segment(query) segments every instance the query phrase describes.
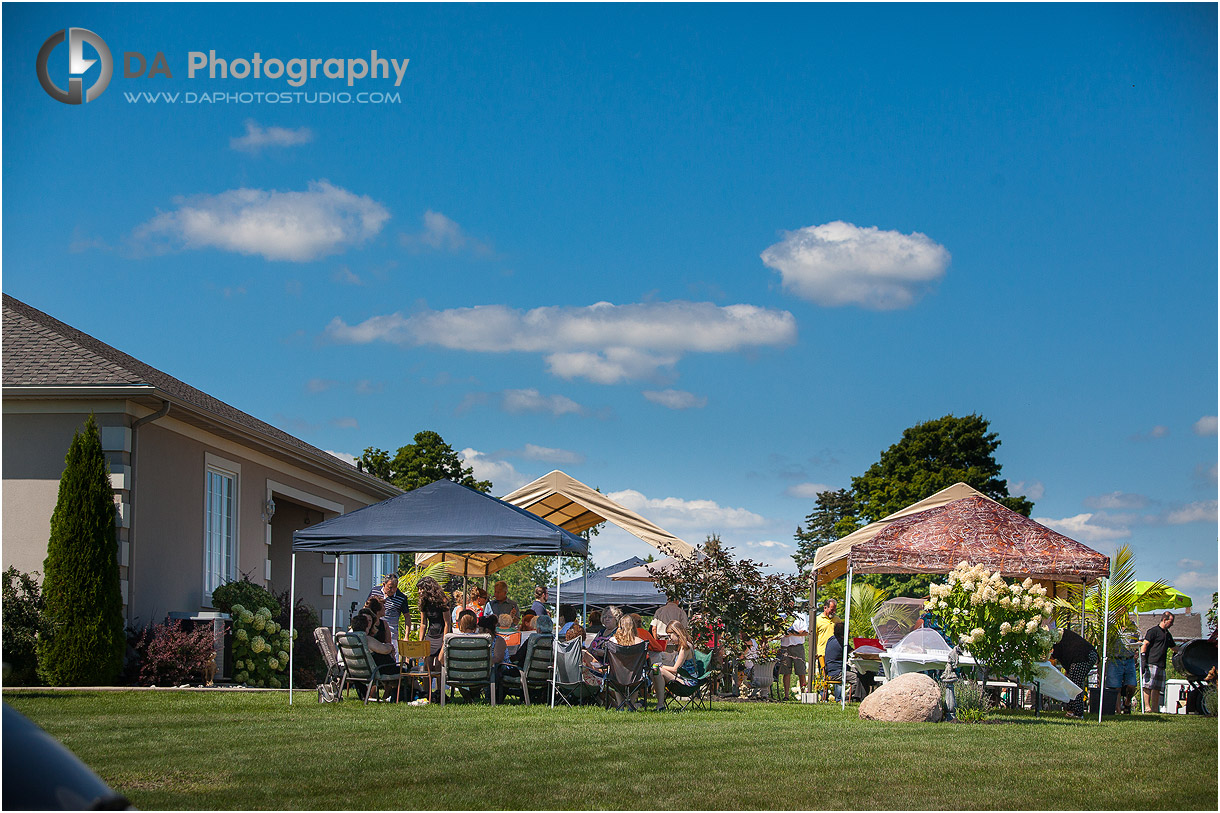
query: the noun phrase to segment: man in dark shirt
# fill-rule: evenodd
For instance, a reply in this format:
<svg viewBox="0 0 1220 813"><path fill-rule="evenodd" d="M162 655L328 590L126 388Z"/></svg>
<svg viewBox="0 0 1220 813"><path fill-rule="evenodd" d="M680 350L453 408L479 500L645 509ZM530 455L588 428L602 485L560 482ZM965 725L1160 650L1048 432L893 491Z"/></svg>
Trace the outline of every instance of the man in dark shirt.
<svg viewBox="0 0 1220 813"><path fill-rule="evenodd" d="M1172 627L1174 620L1173 613L1165 611L1158 625L1151 628L1147 631L1141 646L1141 652L1144 656L1143 691L1146 710L1159 713L1161 697L1165 681L1166 663L1166 654L1168 650L1176 650L1176 643L1168 630Z"/></svg>
<svg viewBox="0 0 1220 813"><path fill-rule="evenodd" d="M1053 646L1050 656L1066 670L1068 679L1082 689L1079 695L1065 705L1066 714L1069 718L1082 719L1084 712L1084 689L1089 672L1098 661L1098 654L1093 645L1080 635L1069 628L1065 628L1060 641Z"/></svg>

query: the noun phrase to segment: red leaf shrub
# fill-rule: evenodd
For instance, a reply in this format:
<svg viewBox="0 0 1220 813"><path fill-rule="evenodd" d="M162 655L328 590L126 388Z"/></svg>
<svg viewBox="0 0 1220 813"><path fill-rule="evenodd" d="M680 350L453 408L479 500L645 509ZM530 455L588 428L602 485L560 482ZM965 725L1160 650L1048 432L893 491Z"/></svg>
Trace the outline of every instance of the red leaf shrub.
<svg viewBox="0 0 1220 813"><path fill-rule="evenodd" d="M215 655L215 644L211 625L201 625L188 630L182 622L168 619L163 624L151 625L145 629L137 649L141 657L139 684L169 686L192 682L202 682L207 665Z"/></svg>

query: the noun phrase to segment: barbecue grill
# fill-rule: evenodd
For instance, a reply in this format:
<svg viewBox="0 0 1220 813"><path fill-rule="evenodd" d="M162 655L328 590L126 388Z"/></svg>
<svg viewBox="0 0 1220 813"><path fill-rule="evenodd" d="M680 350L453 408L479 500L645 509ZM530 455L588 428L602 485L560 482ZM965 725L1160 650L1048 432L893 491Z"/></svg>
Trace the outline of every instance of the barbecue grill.
<svg viewBox="0 0 1220 813"><path fill-rule="evenodd" d="M1187 699L1187 712L1194 711L1207 715L1216 715L1216 709L1207 702L1208 694L1204 690L1209 686L1206 679L1209 673L1217 667L1217 641L1210 639L1193 639L1180 644L1172 659L1172 664L1177 671L1185 676L1190 688Z"/></svg>

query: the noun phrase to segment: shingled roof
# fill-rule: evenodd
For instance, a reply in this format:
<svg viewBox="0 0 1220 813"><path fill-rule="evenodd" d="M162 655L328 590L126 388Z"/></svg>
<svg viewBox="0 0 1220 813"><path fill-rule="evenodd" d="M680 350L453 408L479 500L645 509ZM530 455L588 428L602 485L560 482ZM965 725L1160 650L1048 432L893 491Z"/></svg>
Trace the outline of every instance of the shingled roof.
<svg viewBox="0 0 1220 813"><path fill-rule="evenodd" d="M395 495L399 491L333 456L202 391L46 314L9 295L3 294L3 384L9 397L13 388L128 387L155 388L155 394L191 408L205 416L213 416L281 446L295 450L333 470L346 471Z"/></svg>

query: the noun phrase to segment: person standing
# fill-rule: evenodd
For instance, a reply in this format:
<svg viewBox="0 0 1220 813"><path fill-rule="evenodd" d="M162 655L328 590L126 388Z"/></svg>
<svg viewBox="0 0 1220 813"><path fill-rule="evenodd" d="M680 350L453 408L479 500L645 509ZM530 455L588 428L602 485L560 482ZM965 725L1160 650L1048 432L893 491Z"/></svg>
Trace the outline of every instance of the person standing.
<svg viewBox="0 0 1220 813"><path fill-rule="evenodd" d="M425 577L418 582L419 608L422 616L425 637L430 643L427 670L433 674L438 674L437 657L441 651L445 634L449 633L452 628L447 598L437 581L431 577ZM425 694L433 695L432 687L425 687ZM439 693L434 697L439 701Z"/></svg>
<svg viewBox="0 0 1220 813"><path fill-rule="evenodd" d="M781 649L779 668L783 680L784 700L790 699L791 693L791 676L794 669L797 673L801 692L806 691L806 656L805 641L809 634L808 614L793 611L791 623L779 642ZM789 605L788 610L793 610L795 605Z"/></svg>
<svg viewBox="0 0 1220 813"><path fill-rule="evenodd" d="M1091 643L1079 634L1070 629L1065 628L1059 641L1051 649L1051 657L1065 669L1069 680L1081 689L1080 694L1065 705L1066 717L1073 719L1084 719L1084 692L1089 672L1098 661L1098 653Z"/></svg>
<svg viewBox="0 0 1220 813"><path fill-rule="evenodd" d="M484 615L490 615L498 618L502 615L520 611L517 602L508 598L506 581L496 581L493 590L493 596L484 609Z"/></svg>
<svg viewBox="0 0 1220 813"><path fill-rule="evenodd" d="M546 586L538 585L535 589L535 598L532 604L531 609L537 617L545 616L550 618L549 608L546 602L548 601L548 590Z"/></svg>
<svg viewBox="0 0 1220 813"><path fill-rule="evenodd" d="M1169 630L1174 622L1173 612L1166 611L1162 615L1161 621L1146 632L1141 645L1141 652L1144 656L1143 691L1146 710L1159 714L1162 691L1165 685L1166 663L1166 655L1169 650L1176 650L1177 645Z"/></svg>
<svg viewBox="0 0 1220 813"><path fill-rule="evenodd" d="M826 647L829 640L834 637L834 614L838 604L832 597L824 602L822 610L816 619L816 650L819 657L824 661Z"/></svg>
<svg viewBox="0 0 1220 813"><path fill-rule="evenodd" d="M1120 692L1117 711L1126 714L1131 714L1137 683L1136 657L1131 644L1123 631L1111 625L1110 630L1111 635L1108 647L1105 682L1106 688Z"/></svg>
<svg viewBox="0 0 1220 813"><path fill-rule="evenodd" d="M389 574L384 577L382 584L373 588L370 592L369 598L376 597L382 599L385 608L384 623L389 631L390 643L397 658L397 642L399 638L399 619L402 615L406 622L406 628L402 634L403 639L409 637L410 631L410 613L406 594L398 589L399 580L396 574Z"/></svg>

